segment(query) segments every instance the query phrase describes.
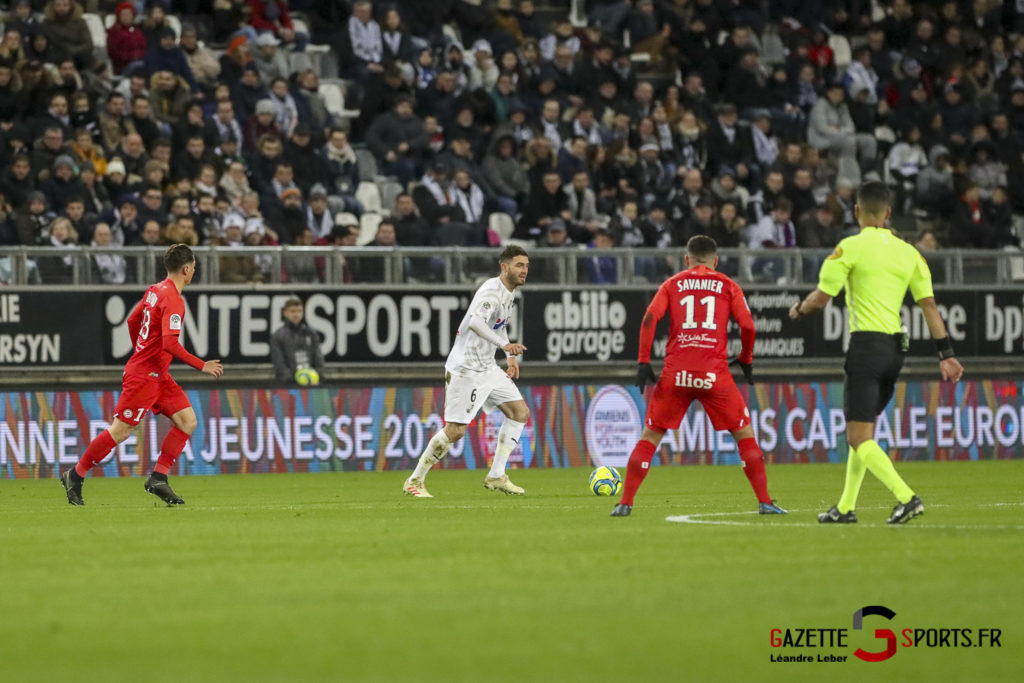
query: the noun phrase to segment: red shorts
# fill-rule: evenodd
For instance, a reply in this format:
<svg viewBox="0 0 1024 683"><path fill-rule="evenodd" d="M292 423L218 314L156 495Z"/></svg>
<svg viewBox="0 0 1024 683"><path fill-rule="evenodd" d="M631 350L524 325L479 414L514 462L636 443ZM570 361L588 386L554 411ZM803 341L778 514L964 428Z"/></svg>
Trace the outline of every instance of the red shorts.
<svg viewBox="0 0 1024 683"><path fill-rule="evenodd" d="M648 404L645 422L647 426L660 431L665 431L678 428L692 401L696 400L701 403L716 430L734 431L750 424L750 415L744 400L729 372L715 372L682 370L674 372L662 371L661 377Z"/></svg>
<svg viewBox="0 0 1024 683"><path fill-rule="evenodd" d="M148 409L157 414L164 414L168 417L184 409L192 406L181 387L170 377L157 381L144 377L132 375L124 375L122 389L113 417L134 427L140 423Z"/></svg>

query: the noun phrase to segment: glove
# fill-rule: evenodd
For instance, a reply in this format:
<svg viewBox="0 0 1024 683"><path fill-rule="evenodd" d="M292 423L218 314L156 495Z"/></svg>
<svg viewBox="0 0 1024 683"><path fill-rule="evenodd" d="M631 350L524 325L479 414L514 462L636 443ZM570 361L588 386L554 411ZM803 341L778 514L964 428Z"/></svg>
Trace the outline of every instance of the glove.
<svg viewBox="0 0 1024 683"><path fill-rule="evenodd" d="M754 385L755 383L753 378L752 363L744 363L737 358L728 363L730 366L738 364L749 385Z"/></svg>
<svg viewBox="0 0 1024 683"><path fill-rule="evenodd" d="M643 392L647 383L647 382L656 383L658 379L651 367L650 363L639 363L637 371L637 377L636 386Z"/></svg>

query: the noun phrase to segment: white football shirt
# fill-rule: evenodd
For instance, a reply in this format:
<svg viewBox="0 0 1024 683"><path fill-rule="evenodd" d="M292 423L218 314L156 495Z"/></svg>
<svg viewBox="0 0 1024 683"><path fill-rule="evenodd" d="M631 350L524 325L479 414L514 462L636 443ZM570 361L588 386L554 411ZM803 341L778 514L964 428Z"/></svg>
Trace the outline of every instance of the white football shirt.
<svg viewBox="0 0 1024 683"><path fill-rule="evenodd" d="M479 317L499 336L508 342L507 325L512 314L514 299L514 292L507 289L498 276L484 282L477 291L458 329L455 341L447 358L445 369L452 374L473 374L485 372L497 366L495 358L495 345L479 336L469 328L472 318Z"/></svg>

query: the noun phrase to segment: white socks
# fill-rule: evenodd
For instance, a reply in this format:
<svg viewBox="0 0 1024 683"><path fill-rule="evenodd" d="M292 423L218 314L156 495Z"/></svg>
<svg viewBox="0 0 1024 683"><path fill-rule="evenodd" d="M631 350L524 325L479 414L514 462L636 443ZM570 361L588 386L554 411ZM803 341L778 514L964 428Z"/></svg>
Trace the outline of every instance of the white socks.
<svg viewBox="0 0 1024 683"><path fill-rule="evenodd" d="M499 431L495 453L488 476L490 478L500 477L504 475L507 462L511 453L517 447L526 423L519 422L506 418Z"/></svg>
<svg viewBox="0 0 1024 683"><path fill-rule="evenodd" d="M441 429L430 440L420 458L411 478L416 479L424 479L429 470L447 454L452 444L445 431Z"/></svg>

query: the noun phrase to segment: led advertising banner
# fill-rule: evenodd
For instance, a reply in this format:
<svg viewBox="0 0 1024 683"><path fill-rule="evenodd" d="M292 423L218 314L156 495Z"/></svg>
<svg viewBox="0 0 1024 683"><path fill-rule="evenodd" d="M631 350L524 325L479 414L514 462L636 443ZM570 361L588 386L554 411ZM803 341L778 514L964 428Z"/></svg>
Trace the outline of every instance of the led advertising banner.
<svg viewBox="0 0 1024 683"><path fill-rule="evenodd" d="M375 363L444 362L473 294L473 288L444 286L430 289L349 287L296 293L304 300L306 322L318 333L326 362ZM122 288L115 291L11 290L0 293L0 366L119 366L128 360L132 347L125 322L143 290ZM515 314L509 321L509 338L526 344L528 362L636 361L641 317L656 290L652 287L609 288L563 288L529 285L517 292ZM271 334L282 324L281 311L292 291L269 287L260 289L184 290L187 311L182 328L182 344L201 358L220 358L225 364L269 362ZM807 292L805 288L749 287L744 291L757 328L754 356L761 359L838 358L843 355L848 333L846 310L841 296L820 314L791 322L787 309ZM964 289L939 291L939 308L959 356L966 357L1000 357L1024 351L1024 291ZM921 310L908 299L901 312L911 339L911 356L933 357L934 347ZM653 358L662 358L671 332L666 316L659 325L653 347ZM738 331L731 328L728 353L736 356L740 345Z"/></svg>
<svg viewBox="0 0 1024 683"><path fill-rule="evenodd" d="M198 474L411 469L432 434L442 426L444 391L442 385L274 390L246 389L187 389L200 423L176 466L175 474ZM975 381L955 385L936 382L900 383L893 401L877 423L876 440L898 460L1021 458L1024 451L1024 381ZM624 466L641 430L646 404L636 388L613 385L523 385L521 389L532 416L511 462L512 467ZM108 426L119 393L115 391L0 392L0 475L4 478L46 478L75 463L91 438ZM846 456L841 382L743 385L755 431L769 463L842 462ZM655 464L740 464L740 458L730 435L714 431L700 406L694 403L677 430L668 432L658 451ZM151 415L96 471L101 476L129 476L150 471L170 421ZM497 411L477 419L443 462L443 467L475 469L488 465L503 416Z"/></svg>

